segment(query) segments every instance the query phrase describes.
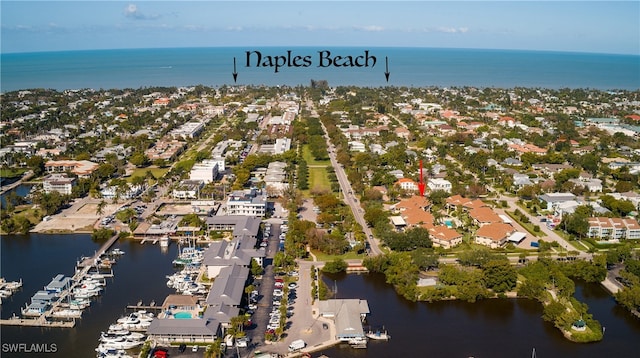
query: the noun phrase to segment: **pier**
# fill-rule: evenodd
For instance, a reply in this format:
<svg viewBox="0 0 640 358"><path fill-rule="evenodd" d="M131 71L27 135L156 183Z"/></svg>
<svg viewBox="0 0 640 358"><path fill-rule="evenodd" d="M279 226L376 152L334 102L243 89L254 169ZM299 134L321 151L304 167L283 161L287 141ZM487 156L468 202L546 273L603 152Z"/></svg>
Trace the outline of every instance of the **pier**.
<svg viewBox="0 0 640 358"><path fill-rule="evenodd" d="M67 328L73 328L75 325L75 319L70 321L50 321L45 318L45 315L41 315L40 317L36 318L21 318L17 316L14 316L8 319L0 319L0 325L14 326L37 327L44 327Z"/></svg>
<svg viewBox="0 0 640 358"><path fill-rule="evenodd" d="M127 305L126 308L132 310L137 311L141 310L152 311L160 311L162 310L162 306L157 305L154 300L149 303L149 305L144 305L141 300L135 305Z"/></svg>
<svg viewBox="0 0 640 358"><path fill-rule="evenodd" d="M119 232L116 232L116 234L103 244L97 252L91 257L86 259L82 262L78 264L78 267L85 268L89 268L95 265L99 257L106 253L107 250L118 240L119 236Z"/></svg>

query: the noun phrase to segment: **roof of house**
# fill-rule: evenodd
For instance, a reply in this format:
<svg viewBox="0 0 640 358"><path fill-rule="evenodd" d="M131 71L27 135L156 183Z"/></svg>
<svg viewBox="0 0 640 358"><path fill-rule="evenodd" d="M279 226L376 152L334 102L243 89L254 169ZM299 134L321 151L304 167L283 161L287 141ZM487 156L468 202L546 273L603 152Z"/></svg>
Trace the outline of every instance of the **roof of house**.
<svg viewBox="0 0 640 358"><path fill-rule="evenodd" d="M410 196L412 197L402 199L401 201L393 205L392 207L398 210L413 208L425 208L431 205L430 201L426 197L417 195Z"/></svg>
<svg viewBox="0 0 640 358"><path fill-rule="evenodd" d="M248 277L249 272L249 268L236 265L229 267L225 267L221 269L220 273L214 281L206 301L208 305L213 305L222 303L237 306L240 304L244 290L245 283Z"/></svg>
<svg viewBox="0 0 640 358"><path fill-rule="evenodd" d="M502 220L491 208L487 207L475 207L469 211L469 215L475 220L481 223L503 222Z"/></svg>
<svg viewBox="0 0 640 358"><path fill-rule="evenodd" d="M171 294L166 297L163 303L162 308L166 308L172 305L179 306L197 306L199 299L196 297L191 295L187 295Z"/></svg>
<svg viewBox="0 0 640 358"><path fill-rule="evenodd" d="M429 234L432 239L436 239L440 241L450 241L462 237L463 235L459 233L455 230L447 227L443 225L439 225L433 227L429 229Z"/></svg>
<svg viewBox="0 0 640 358"><path fill-rule="evenodd" d="M446 199L446 203L449 205L458 206L462 206L468 209L478 208L481 207L486 206L481 200L477 199L471 199L465 198L458 194L457 194Z"/></svg>
<svg viewBox="0 0 640 358"><path fill-rule="evenodd" d="M175 335L182 336L186 335L203 336L214 336L217 334L220 324L217 320L213 319L160 319L156 318L151 323L147 330L147 335Z"/></svg>
<svg viewBox="0 0 640 358"><path fill-rule="evenodd" d="M619 218L597 217L589 217L588 222L590 227L609 228L633 230L640 230L640 225L637 220L629 218Z"/></svg>
<svg viewBox="0 0 640 358"><path fill-rule="evenodd" d="M240 311L239 307L223 303L219 303L208 307L204 314L204 318L211 318L215 319L221 323L230 323L232 318L238 316Z"/></svg>
<svg viewBox="0 0 640 358"><path fill-rule="evenodd" d="M511 225L499 222L500 223L493 223L480 227L476 233L476 236L481 237L488 238L494 241L500 241L508 237L515 229Z"/></svg>

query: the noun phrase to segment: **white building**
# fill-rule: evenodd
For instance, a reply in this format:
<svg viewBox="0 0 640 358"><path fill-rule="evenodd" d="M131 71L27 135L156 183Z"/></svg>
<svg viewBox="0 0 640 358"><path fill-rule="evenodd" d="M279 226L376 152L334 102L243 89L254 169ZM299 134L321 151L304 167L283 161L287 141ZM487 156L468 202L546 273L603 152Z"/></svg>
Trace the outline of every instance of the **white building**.
<svg viewBox="0 0 640 358"><path fill-rule="evenodd" d="M178 199L197 199L199 196L199 192L202 187L204 182L201 180L183 180L178 187L173 190L172 194L173 198Z"/></svg>
<svg viewBox="0 0 640 358"><path fill-rule="evenodd" d="M117 193L118 187L116 186L112 186L104 188L100 192L101 196L106 199L114 199L117 195L121 199L131 199L141 194L144 190L144 186L136 186L128 183L128 189L121 193Z"/></svg>
<svg viewBox="0 0 640 358"><path fill-rule="evenodd" d="M427 184L431 191L440 190L445 191L449 193L451 192L452 184L448 180L440 178L431 178L433 179L428 179Z"/></svg>
<svg viewBox="0 0 640 358"><path fill-rule="evenodd" d="M358 152L365 152L366 150L365 144L361 142L357 141L350 141L348 143L350 150Z"/></svg>
<svg viewBox="0 0 640 358"><path fill-rule="evenodd" d="M169 134L175 138L181 137L186 138L194 138L198 136L204 129L204 124L200 122L187 122L182 125L178 128L172 130Z"/></svg>
<svg viewBox="0 0 640 358"><path fill-rule="evenodd" d="M216 180L219 171L218 164L219 160L205 160L200 163L196 163L192 168L189 177L190 180L200 180L207 184Z"/></svg>
<svg viewBox="0 0 640 358"><path fill-rule="evenodd" d="M262 217L265 215L266 211L267 199L266 192L254 188L246 191L236 191L231 194L227 200L226 205L226 215L242 215Z"/></svg>
<svg viewBox="0 0 640 358"><path fill-rule="evenodd" d="M56 191L64 195L71 195L73 187L76 183L76 178L69 177L65 174L50 174L44 178L43 183L43 188L46 193L50 193Z"/></svg>
<svg viewBox="0 0 640 358"><path fill-rule="evenodd" d="M291 149L291 139L289 138L279 138L275 140L274 150L274 154L281 154Z"/></svg>

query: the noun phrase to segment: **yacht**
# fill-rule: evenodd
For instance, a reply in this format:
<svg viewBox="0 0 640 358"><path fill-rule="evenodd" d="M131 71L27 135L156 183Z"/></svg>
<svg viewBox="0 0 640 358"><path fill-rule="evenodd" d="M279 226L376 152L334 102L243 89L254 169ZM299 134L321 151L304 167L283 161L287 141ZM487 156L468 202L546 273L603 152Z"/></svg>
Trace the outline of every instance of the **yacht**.
<svg viewBox="0 0 640 358"><path fill-rule="evenodd" d="M160 238L160 247L165 247L165 248L169 246L169 237L165 235Z"/></svg>
<svg viewBox="0 0 640 358"><path fill-rule="evenodd" d="M99 357L118 358L122 358L129 357L123 349L108 348L104 347L100 345L95 349L98 354L97 356Z"/></svg>
<svg viewBox="0 0 640 358"><path fill-rule="evenodd" d="M369 331L366 335L366 337L375 340L389 340L391 337L386 330L378 330L374 331Z"/></svg>
<svg viewBox="0 0 640 358"><path fill-rule="evenodd" d="M51 314L55 317L62 318L81 318L82 312L81 310L73 309L61 309L63 310L56 311Z"/></svg>

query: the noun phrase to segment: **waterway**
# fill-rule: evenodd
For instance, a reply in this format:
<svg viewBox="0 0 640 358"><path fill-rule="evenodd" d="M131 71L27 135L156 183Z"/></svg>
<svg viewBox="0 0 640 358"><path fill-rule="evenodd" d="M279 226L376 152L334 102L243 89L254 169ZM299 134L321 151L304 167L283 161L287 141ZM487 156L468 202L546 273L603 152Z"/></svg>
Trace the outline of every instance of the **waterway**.
<svg viewBox="0 0 640 358"><path fill-rule="evenodd" d="M352 349L344 344L322 352L332 358L361 357L503 357L507 358L531 357L534 349L538 358L599 357L636 357L640 348L640 321L615 303L614 299L598 284L577 283L575 297L589 306L591 312L606 329L603 341L590 344L579 344L570 342L563 337L559 330L541 319L542 307L538 302L524 299L492 299L471 303L453 301L430 303L422 302L412 303L397 295L391 287L385 283L384 276L377 274L361 275L343 275L331 276L325 279L329 287L337 287L337 298L360 298L368 300L371 313L367 322L373 326L385 326L392 338L389 342L370 341L367 350Z"/></svg>
<svg viewBox="0 0 640 358"><path fill-rule="evenodd" d="M350 357L529 357L535 347L537 357L635 357L640 349L640 321L618 306L608 293L598 285L577 284L576 297L589 305L590 311L607 328L603 342L585 345L572 343L564 339L558 330L541 319L542 309L539 303L523 299L511 300L486 300L471 304L462 302L416 303L409 302L398 296L381 275L340 275L327 279L328 287L338 286L338 298L367 298L372 313L368 322L373 325L384 325L392 336L390 342L370 342L367 350L358 350L340 346L321 352L332 358ZM21 327L2 327L0 332L3 350L6 343L56 344L56 353L29 353L28 357L93 357L99 334L124 313L126 305L142 300L147 303L154 299L159 305L172 290L166 287L165 276L173 272L171 261L175 258L177 247L172 244L164 254L157 245L143 245L130 241L122 241L114 245L126 252L114 267L115 278L109 280L103 294L86 311L73 329L62 329ZM58 273L72 275L76 260L83 255L90 255L101 246L85 234L69 235L32 234L5 236L0 239L0 275L9 280L23 279L25 287L10 298L3 300L0 313L3 319L17 313L37 290L41 289ZM26 354L11 354L2 350L1 357L24 357Z"/></svg>
<svg viewBox="0 0 640 358"><path fill-rule="evenodd" d="M6 197L9 193L13 191L19 196L24 198L28 195L31 189L32 185L28 184L20 184L20 185L13 189L5 193L0 196L0 204L3 208L6 204ZM6 183L9 184L11 183Z"/></svg>

